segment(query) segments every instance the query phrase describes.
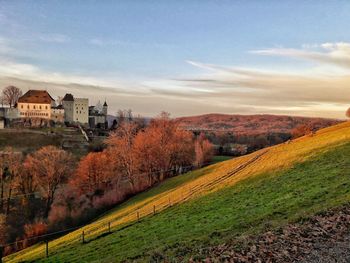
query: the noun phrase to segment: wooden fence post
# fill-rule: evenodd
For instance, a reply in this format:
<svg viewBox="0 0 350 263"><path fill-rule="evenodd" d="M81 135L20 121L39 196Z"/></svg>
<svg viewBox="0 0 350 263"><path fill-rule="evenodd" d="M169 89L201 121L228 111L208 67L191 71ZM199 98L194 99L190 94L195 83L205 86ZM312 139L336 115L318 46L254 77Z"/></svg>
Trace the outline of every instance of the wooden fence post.
<svg viewBox="0 0 350 263"><path fill-rule="evenodd" d="M48 240L45 241L46 245L46 255L47 259L49 255L49 251L48 242L49 244Z"/></svg>
<svg viewBox="0 0 350 263"><path fill-rule="evenodd" d="M171 206L171 201L170 197L168 198L169 202L169 206Z"/></svg>
<svg viewBox="0 0 350 263"><path fill-rule="evenodd" d="M108 232L111 233L111 224L112 223L108 222Z"/></svg>
<svg viewBox="0 0 350 263"><path fill-rule="evenodd" d="M85 241L85 234L83 230L82 232L82 242L84 245Z"/></svg>
<svg viewBox="0 0 350 263"><path fill-rule="evenodd" d="M153 205L153 212L154 216L156 212L156 207L157 206Z"/></svg>
<svg viewBox="0 0 350 263"><path fill-rule="evenodd" d="M139 211L137 211L137 219L139 222L140 218Z"/></svg>

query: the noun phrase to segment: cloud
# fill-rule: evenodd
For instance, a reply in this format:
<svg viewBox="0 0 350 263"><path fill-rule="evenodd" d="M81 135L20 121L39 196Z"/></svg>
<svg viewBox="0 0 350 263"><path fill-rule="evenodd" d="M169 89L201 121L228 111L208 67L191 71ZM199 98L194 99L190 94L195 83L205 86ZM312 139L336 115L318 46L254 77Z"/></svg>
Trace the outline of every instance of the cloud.
<svg viewBox="0 0 350 263"><path fill-rule="evenodd" d="M350 43L339 42L335 43L326 43L319 45L303 45L304 49L273 48L251 51L251 53L255 54L273 56L281 56L295 58L303 59L316 62L323 63L340 67L350 69Z"/></svg>
<svg viewBox="0 0 350 263"><path fill-rule="evenodd" d="M65 43L70 41L71 39L67 35L61 34L48 34L46 35L40 35L39 38L42 41L46 42L61 43Z"/></svg>
<svg viewBox="0 0 350 263"><path fill-rule="evenodd" d="M346 62L349 56L349 43L327 43L318 45L305 45L300 49L287 49L283 48L262 50L253 52L259 55L274 55L303 59L314 62L316 66L303 68L290 73L281 67L276 70L247 67L217 65L189 60L187 63L199 69L199 73L181 77L176 76L168 79L148 79L131 81L98 75L77 75L46 71L36 66L0 57L0 88L10 84L17 85L23 89L34 88L46 88L55 96L62 96L66 92L71 92L78 96L90 98L92 104L107 97L111 109L111 113L115 113L119 108L132 108L135 112L148 116L153 116L164 110L171 112L176 116L197 114L213 112L249 114L264 113L344 118L344 111L350 106L350 72ZM0 51L2 46L6 48L8 44L0 39ZM95 45L106 44L96 40Z"/></svg>
<svg viewBox="0 0 350 263"><path fill-rule="evenodd" d="M178 46L168 43L156 43L158 42L151 43L147 43L130 41L126 41L111 39L92 38L92 39L87 40L90 45L101 47L116 46L142 47L159 48L166 48L166 49L170 48L172 49L177 47Z"/></svg>

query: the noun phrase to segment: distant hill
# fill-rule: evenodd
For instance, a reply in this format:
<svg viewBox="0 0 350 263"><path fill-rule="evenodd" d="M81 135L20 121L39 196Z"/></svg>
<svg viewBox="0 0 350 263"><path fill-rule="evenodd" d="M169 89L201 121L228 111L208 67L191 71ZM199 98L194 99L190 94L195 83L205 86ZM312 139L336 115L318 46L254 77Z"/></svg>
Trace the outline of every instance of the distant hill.
<svg viewBox="0 0 350 263"><path fill-rule="evenodd" d="M239 115L217 114L208 114L204 115L176 118L182 128L193 130L202 130L223 132L224 131L242 134L262 134L270 132L275 133L290 133L292 129L296 128L298 126L306 124L311 125L316 130L343 122L335 119L316 118L275 115Z"/></svg>
<svg viewBox="0 0 350 263"><path fill-rule="evenodd" d="M49 257L45 256L45 244L41 243L6 257L4 262L146 262L202 262L211 257L210 248L217 247L222 256L212 262L230 261L231 254L221 254L221 244L239 239L251 234L256 235L270 229L275 230L289 223L308 218L332 208L350 203L349 191L350 183L349 169L350 135L350 121L318 131L314 134L302 137L287 143L261 150L248 155L206 167L183 175L171 178L148 191L138 194L86 226L57 239L49 241ZM292 244L298 252L299 242ZM327 220L327 226L338 227ZM84 232L85 243L81 241ZM268 245L265 250L270 251Z"/></svg>

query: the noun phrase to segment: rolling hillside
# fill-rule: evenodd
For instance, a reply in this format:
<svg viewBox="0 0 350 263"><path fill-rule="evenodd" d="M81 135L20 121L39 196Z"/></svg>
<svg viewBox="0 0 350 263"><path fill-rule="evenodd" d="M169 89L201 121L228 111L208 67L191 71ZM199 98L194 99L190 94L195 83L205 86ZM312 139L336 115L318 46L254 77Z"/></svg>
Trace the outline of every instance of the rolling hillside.
<svg viewBox="0 0 350 263"><path fill-rule="evenodd" d="M273 228L307 217L319 212L348 203L350 199L350 123L348 122L320 130L314 135L306 136L290 142L261 150L245 156L220 163L170 179L150 190L134 197L85 227L49 242L49 257L45 258L45 244L39 244L4 258L6 262L38 261L57 262L115 262L126 261L169 260L182 261L190 258L201 259L207 248L238 237L263 231L266 227ZM85 242L81 242L83 230Z"/></svg>
<svg viewBox="0 0 350 263"><path fill-rule="evenodd" d="M298 126L307 124L310 125L316 129L318 129L334 125L340 122L339 120L321 118L301 117L277 115L268 115L264 114L258 115L240 115L218 114L207 114L196 116L182 117L175 119L179 122L180 126L187 129L215 131L223 131L244 134L248 134L281 133L290 133L292 129Z"/></svg>

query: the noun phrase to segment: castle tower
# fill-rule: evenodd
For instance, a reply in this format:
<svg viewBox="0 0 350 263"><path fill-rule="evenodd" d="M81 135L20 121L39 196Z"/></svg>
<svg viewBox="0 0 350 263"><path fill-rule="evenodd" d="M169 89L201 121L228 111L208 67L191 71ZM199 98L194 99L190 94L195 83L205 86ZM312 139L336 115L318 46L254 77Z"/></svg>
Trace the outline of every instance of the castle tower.
<svg viewBox="0 0 350 263"><path fill-rule="evenodd" d="M106 102L106 100L103 105L102 113L106 116L107 116L108 112L108 106Z"/></svg>

